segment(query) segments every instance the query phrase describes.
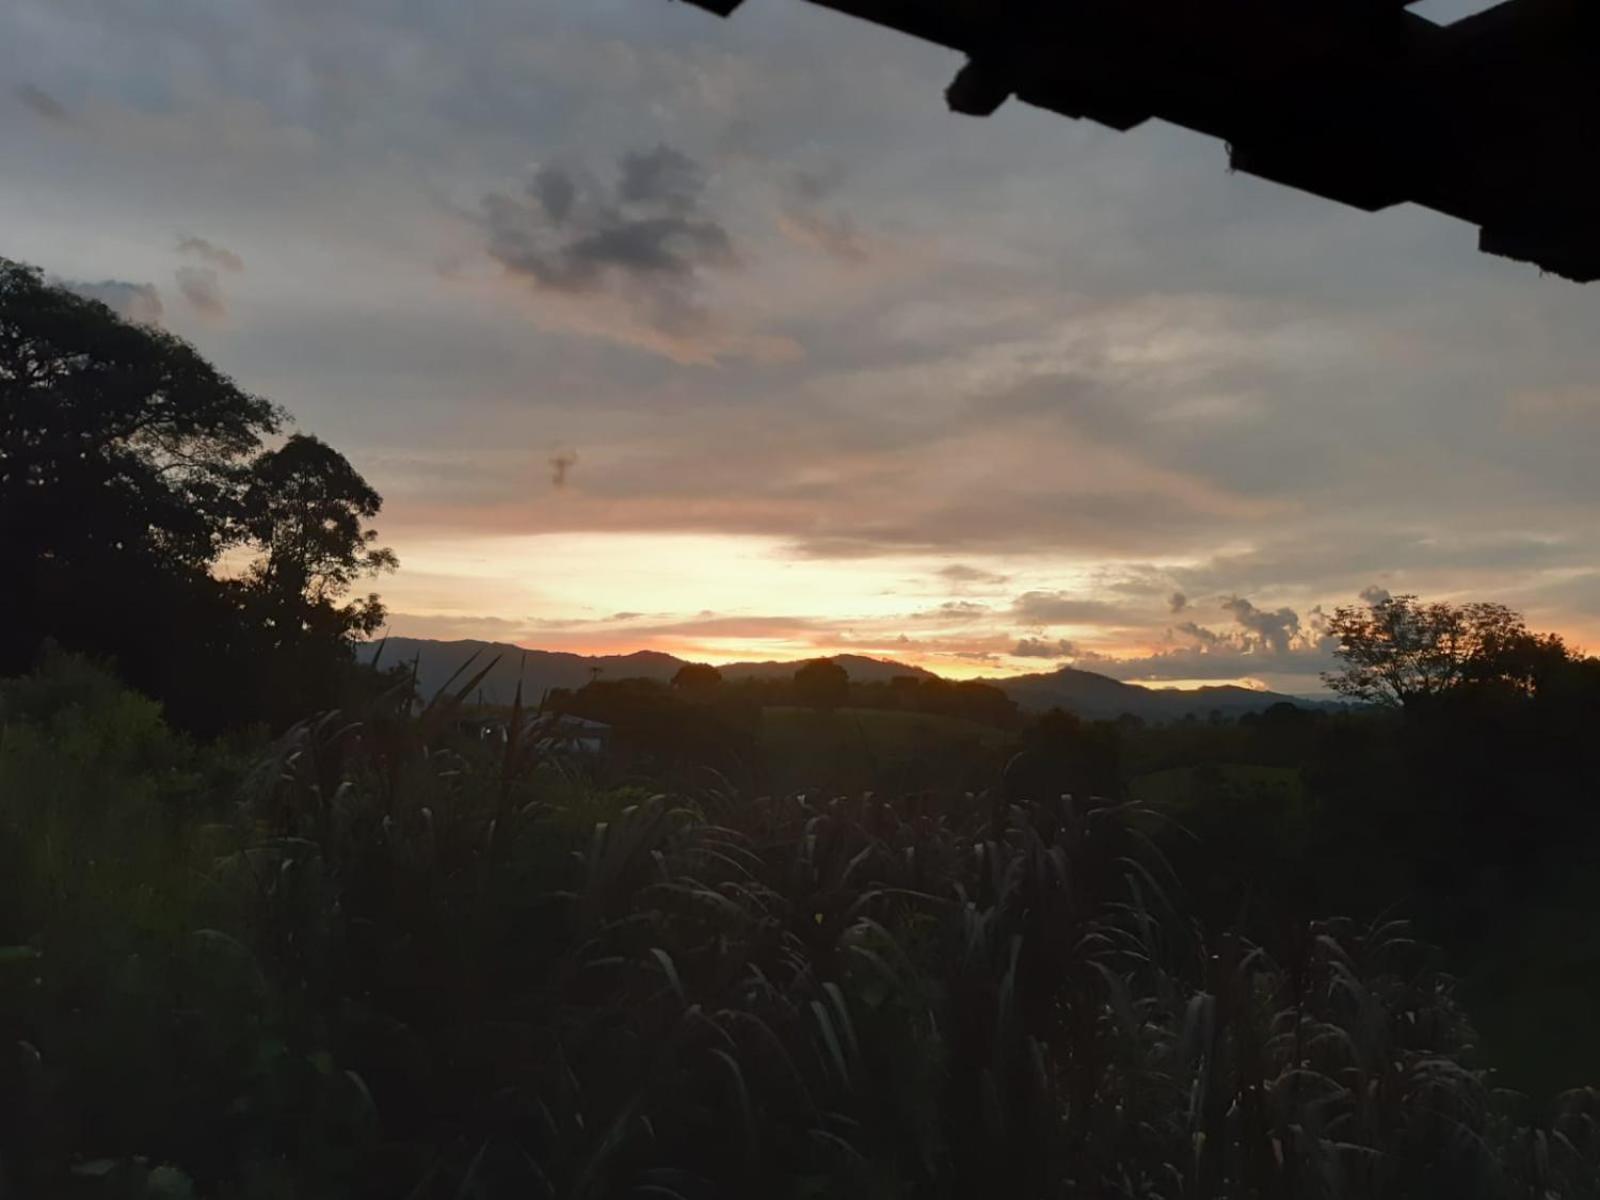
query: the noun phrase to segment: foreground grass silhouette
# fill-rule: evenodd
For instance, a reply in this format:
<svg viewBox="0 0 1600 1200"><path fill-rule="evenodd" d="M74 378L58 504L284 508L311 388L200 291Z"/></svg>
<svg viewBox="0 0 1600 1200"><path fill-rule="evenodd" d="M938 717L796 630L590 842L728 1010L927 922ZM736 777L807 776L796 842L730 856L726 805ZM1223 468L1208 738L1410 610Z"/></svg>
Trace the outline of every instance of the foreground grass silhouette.
<svg viewBox="0 0 1600 1200"><path fill-rule="evenodd" d="M464 737L455 716L473 681L416 712L402 688L360 712L330 713L298 726L265 753L193 749L168 733L155 706L70 658L0 690L0 1172L15 1195L271 1197L1331 1196L1600 1196L1600 1096L1583 1090L1538 1107L1496 1090L1447 978L1401 924L1309 923L1269 947L1227 934L1208 944L1185 912L1181 886L1147 835L1157 817L1139 806L1069 798L752 796L591 789L539 753L520 703L499 737Z"/></svg>

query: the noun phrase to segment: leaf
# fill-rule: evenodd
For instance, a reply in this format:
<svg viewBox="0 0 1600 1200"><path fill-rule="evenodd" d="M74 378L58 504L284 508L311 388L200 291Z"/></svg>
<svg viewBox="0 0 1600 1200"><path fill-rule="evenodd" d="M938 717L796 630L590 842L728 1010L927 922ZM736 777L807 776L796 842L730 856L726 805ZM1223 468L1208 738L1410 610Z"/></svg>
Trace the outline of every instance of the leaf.
<svg viewBox="0 0 1600 1200"><path fill-rule="evenodd" d="M743 1072L737 1061L732 1055L721 1049L714 1048L709 1052L727 1067L739 1105L745 1136L747 1156L753 1161L757 1156L756 1124L749 1093Z"/></svg>
<svg viewBox="0 0 1600 1200"><path fill-rule="evenodd" d="M827 1049L834 1063L841 1081L848 1086L849 1080L849 1072L836 1032L826 1010L820 1001L811 1000L809 1006L818 1023Z"/></svg>
<svg viewBox="0 0 1600 1200"><path fill-rule="evenodd" d="M674 991L682 1002L687 1003L686 993L672 958L665 950L658 947L652 947L650 953L657 961L666 975Z"/></svg>

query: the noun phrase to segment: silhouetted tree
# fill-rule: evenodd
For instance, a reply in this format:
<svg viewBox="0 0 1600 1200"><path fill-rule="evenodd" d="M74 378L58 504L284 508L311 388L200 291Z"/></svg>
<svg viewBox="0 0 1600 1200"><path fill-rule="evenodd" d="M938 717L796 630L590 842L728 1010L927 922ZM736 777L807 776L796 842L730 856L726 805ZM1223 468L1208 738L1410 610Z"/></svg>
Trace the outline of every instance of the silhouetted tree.
<svg viewBox="0 0 1600 1200"><path fill-rule="evenodd" d="M212 368L186 342L162 330L125 323L105 306L44 283L36 269L0 258L0 580L6 617L0 624L0 674L26 668L46 635L102 652L112 648L93 635L109 625L139 620L140 610L178 605L173 592L204 578L210 565L233 538L245 460L281 423L281 412Z"/></svg>
<svg viewBox="0 0 1600 1200"><path fill-rule="evenodd" d="M1346 664L1343 670L1323 674L1324 681L1334 692L1362 701L1395 707L1406 707L1437 698L1465 684L1495 685L1526 693L1533 691L1541 666L1552 660L1561 661L1568 656L1559 636L1531 634L1520 615L1502 604L1484 603L1457 605L1441 602L1422 604L1415 595L1399 595L1362 606L1340 606L1329 622L1330 633L1339 641L1334 653Z"/></svg>
<svg viewBox="0 0 1600 1200"><path fill-rule="evenodd" d="M708 664L689 663L680 668L671 679L671 686L685 695L703 697L713 693L723 684L723 677L716 668Z"/></svg>
<svg viewBox="0 0 1600 1200"><path fill-rule="evenodd" d="M323 636L340 640L368 634L382 626L384 610L375 594L340 605L356 579L397 567L393 551L375 546L377 532L363 525L381 510L381 498L342 455L313 436L295 434L279 449L262 453L252 462L241 506L240 527L246 539L261 552L245 577L251 597L265 602L264 612L278 646L302 636Z"/></svg>
<svg viewBox="0 0 1600 1200"><path fill-rule="evenodd" d="M380 625L383 611L375 596L341 604L356 577L395 565L365 525L382 501L342 456L314 438L296 435L275 451L261 448L286 419L278 407L241 389L182 340L161 329L129 323L101 304L44 282L34 268L0 258L0 614L0 675L28 669L47 640L111 660L129 681L162 701L177 723L207 734L247 720L293 718L334 703L353 670L352 641ZM239 579L219 580L216 566L235 552L254 552L254 562Z"/></svg>
<svg viewBox="0 0 1600 1200"><path fill-rule="evenodd" d="M831 659L821 658L806 663L794 673L794 691L796 700L801 704L822 711L834 709L846 703L849 696L849 676L846 670Z"/></svg>

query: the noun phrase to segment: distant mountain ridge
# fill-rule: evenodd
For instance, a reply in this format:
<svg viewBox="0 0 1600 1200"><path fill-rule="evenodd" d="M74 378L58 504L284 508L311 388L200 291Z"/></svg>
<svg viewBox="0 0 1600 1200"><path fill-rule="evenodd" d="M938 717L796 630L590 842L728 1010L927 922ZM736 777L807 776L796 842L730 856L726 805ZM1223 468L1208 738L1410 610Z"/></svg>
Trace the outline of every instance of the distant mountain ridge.
<svg viewBox="0 0 1600 1200"><path fill-rule="evenodd" d="M478 659L451 686L461 686L476 671L498 658L475 690L485 703L510 704L520 677L525 698L534 704L545 691L557 688L577 689L596 679L609 680L640 678L666 683L690 661L657 651L640 651L625 655L591 656L473 640L444 641L393 636L382 643L382 665L415 664L421 693L431 697L476 653ZM1057 707L1088 719L1112 719L1125 714L1159 722L1218 713L1231 717L1262 710L1280 702L1307 704L1306 699L1226 685L1188 691L1152 688L1119 681L1103 675L1067 667L1051 672L981 680L1002 690L1025 711L1043 711ZM935 673L903 663L849 654L831 656L855 681L878 682L907 675L925 679L939 678ZM717 667L727 681L790 676L806 660L726 663ZM357 651L364 662L379 654L379 642L366 643Z"/></svg>
<svg viewBox="0 0 1600 1200"><path fill-rule="evenodd" d="M1057 707L1089 719L1113 719L1127 713L1149 720L1177 720L1191 714L1204 717L1214 712L1231 717L1264 710L1279 702L1306 706L1309 702L1284 694L1229 685L1209 686L1191 690L1151 688L1068 667L1053 672L982 680L1001 689L1025 711L1042 711Z"/></svg>

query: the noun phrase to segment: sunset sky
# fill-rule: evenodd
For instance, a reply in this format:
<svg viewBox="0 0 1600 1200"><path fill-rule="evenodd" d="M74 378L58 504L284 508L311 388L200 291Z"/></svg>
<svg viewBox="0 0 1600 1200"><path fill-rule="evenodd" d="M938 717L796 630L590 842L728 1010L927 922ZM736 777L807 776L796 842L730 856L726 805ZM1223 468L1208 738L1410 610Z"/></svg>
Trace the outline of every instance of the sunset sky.
<svg viewBox="0 0 1600 1200"><path fill-rule="evenodd" d="M1248 681L1304 693L1328 663L1322 615L1372 589L1508 602L1588 648L1600 648L1600 286L1584 289L1476 252L1474 229L1410 207L1368 216L1228 171L1220 144L1155 123L1125 136L1010 104L986 122L949 115L941 92L960 63L947 53L791 0L752 0L729 22L667 0L11 0L0 9L0 249L142 319L160 321L345 453L387 498L380 528L403 568L380 583L398 635L484 638L587 653L653 648L714 660L863 652L970 677L1076 665L1134 681ZM1437 20L1481 5L1429 3Z"/></svg>

